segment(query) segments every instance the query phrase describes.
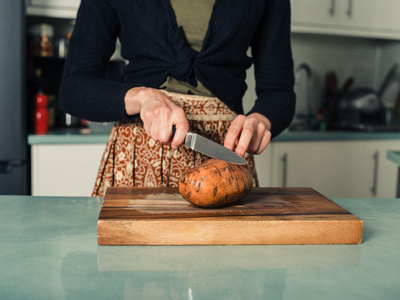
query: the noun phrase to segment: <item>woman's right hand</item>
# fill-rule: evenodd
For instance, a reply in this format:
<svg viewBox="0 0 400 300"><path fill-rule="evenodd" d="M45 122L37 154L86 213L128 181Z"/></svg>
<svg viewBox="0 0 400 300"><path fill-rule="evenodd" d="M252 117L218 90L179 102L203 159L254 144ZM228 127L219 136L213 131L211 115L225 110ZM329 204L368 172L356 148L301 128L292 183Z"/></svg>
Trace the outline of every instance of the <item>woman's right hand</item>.
<svg viewBox="0 0 400 300"><path fill-rule="evenodd" d="M151 138L164 144L170 142L172 134L173 124L177 128L173 139L171 143L171 148L176 149L183 144L186 134L189 129L189 124L186 118L184 110L173 102L166 94L159 90L151 88L141 87L135 87L130 89L125 96L125 110L128 115L132 115L139 114L143 122L145 131Z"/></svg>

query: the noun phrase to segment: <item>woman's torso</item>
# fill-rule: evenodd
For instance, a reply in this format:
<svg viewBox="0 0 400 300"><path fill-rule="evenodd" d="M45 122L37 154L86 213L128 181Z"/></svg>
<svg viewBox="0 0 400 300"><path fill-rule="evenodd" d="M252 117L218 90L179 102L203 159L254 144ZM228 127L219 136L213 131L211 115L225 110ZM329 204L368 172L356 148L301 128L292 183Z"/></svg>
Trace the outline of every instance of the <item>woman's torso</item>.
<svg viewBox="0 0 400 300"><path fill-rule="evenodd" d="M216 0L197 0L193 1L183 0L170 0L172 7L174 10L177 25L182 27L184 33L188 44L191 48L199 52L202 47L204 38L207 32L210 17L211 17L213 6ZM197 86L194 86L185 81L176 79L172 76L168 76L165 82L159 87L170 92L208 96L214 96L196 77Z"/></svg>

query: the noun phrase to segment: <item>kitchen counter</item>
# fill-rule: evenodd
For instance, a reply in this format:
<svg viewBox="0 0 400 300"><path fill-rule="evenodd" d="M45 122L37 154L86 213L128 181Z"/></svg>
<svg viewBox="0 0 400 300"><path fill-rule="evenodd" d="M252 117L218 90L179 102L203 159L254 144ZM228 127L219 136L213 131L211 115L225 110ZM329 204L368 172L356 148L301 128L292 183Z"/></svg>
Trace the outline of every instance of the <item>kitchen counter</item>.
<svg viewBox="0 0 400 300"><path fill-rule="evenodd" d="M350 141L359 140L400 140L400 132L360 132L338 131L305 131L301 132L289 131L285 131L273 141L319 141L352 140ZM106 143L108 140L108 132L91 133L90 130L84 129L72 129L70 130L59 130L51 131L45 135L40 135L30 134L28 137L28 145L51 144L89 144Z"/></svg>
<svg viewBox="0 0 400 300"><path fill-rule="evenodd" d="M400 151L387 151L387 158L393 162L399 165L400 167Z"/></svg>
<svg viewBox="0 0 400 300"><path fill-rule="evenodd" d="M97 241L97 220L103 198L75 197L0 196L0 271L0 299L205 299L400 299L400 199L332 199L337 203L363 220L364 224L363 242L359 245L237 246L98 246Z"/></svg>
<svg viewBox="0 0 400 300"><path fill-rule="evenodd" d="M56 144L106 144L109 136L109 132L104 132L92 133L87 127L82 129L66 129L50 130L47 134L43 135L31 134L28 135L28 145L33 145Z"/></svg>

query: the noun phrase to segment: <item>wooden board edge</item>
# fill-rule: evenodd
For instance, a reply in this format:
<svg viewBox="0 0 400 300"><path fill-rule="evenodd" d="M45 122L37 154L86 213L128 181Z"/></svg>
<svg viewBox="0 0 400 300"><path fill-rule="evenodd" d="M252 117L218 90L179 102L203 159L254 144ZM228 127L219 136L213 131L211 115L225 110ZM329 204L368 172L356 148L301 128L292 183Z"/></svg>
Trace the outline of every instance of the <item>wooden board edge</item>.
<svg viewBox="0 0 400 300"><path fill-rule="evenodd" d="M312 220L306 221L255 221L248 221L228 222L220 220L200 221L193 220L185 223L185 219L148 221L149 220L128 220L124 221L104 220L99 220L97 226L97 237L99 245L305 245L328 244L358 244L362 243L363 223L359 218L353 220L337 221Z"/></svg>

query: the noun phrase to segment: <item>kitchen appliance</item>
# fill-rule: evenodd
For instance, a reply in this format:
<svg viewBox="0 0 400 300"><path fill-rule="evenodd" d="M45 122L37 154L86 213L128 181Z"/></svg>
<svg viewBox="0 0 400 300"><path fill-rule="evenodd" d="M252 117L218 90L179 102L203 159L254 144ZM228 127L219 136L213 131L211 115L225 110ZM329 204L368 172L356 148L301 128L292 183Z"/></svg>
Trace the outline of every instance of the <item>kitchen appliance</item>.
<svg viewBox="0 0 400 300"><path fill-rule="evenodd" d="M338 102L335 115L336 117L334 124L334 128L345 129L355 129L359 128L361 129L367 125L372 126L381 124L382 111L383 107L378 93L371 89L365 88L359 88L346 93Z"/></svg>
<svg viewBox="0 0 400 300"><path fill-rule="evenodd" d="M0 194L6 195L11 194L18 194L22 195L29 194L28 165L27 131L25 101L25 35L25 2L22 0L2 0L0 3L0 111Z"/></svg>
<svg viewBox="0 0 400 300"><path fill-rule="evenodd" d="M207 245L282 244L360 244L362 239L363 223L360 219L327 198L310 188L254 188L244 199L231 206L215 209L204 209L195 207L183 199L179 192L177 187L133 188L109 187L106 192L98 220L97 229L98 241L99 245Z"/></svg>
<svg viewBox="0 0 400 300"><path fill-rule="evenodd" d="M336 118L333 129L351 129L356 130L379 131L381 130L386 131L391 130L398 131L400 128L396 120L395 109L395 105L400 95L400 69L397 63L391 66L378 91L368 88L360 88L348 91L341 96L338 101L335 113Z"/></svg>
<svg viewBox="0 0 400 300"><path fill-rule="evenodd" d="M395 62L389 70L383 83L379 91L379 94L383 104L384 110L383 118L384 120L384 124L388 126L398 126L398 112L396 112L396 106L399 102L400 98L400 66Z"/></svg>
<svg viewBox="0 0 400 300"><path fill-rule="evenodd" d="M399 96L400 90L400 68L398 64L394 63L389 70L380 88L378 93L380 98L381 98L382 102L385 107L394 107L397 100Z"/></svg>

